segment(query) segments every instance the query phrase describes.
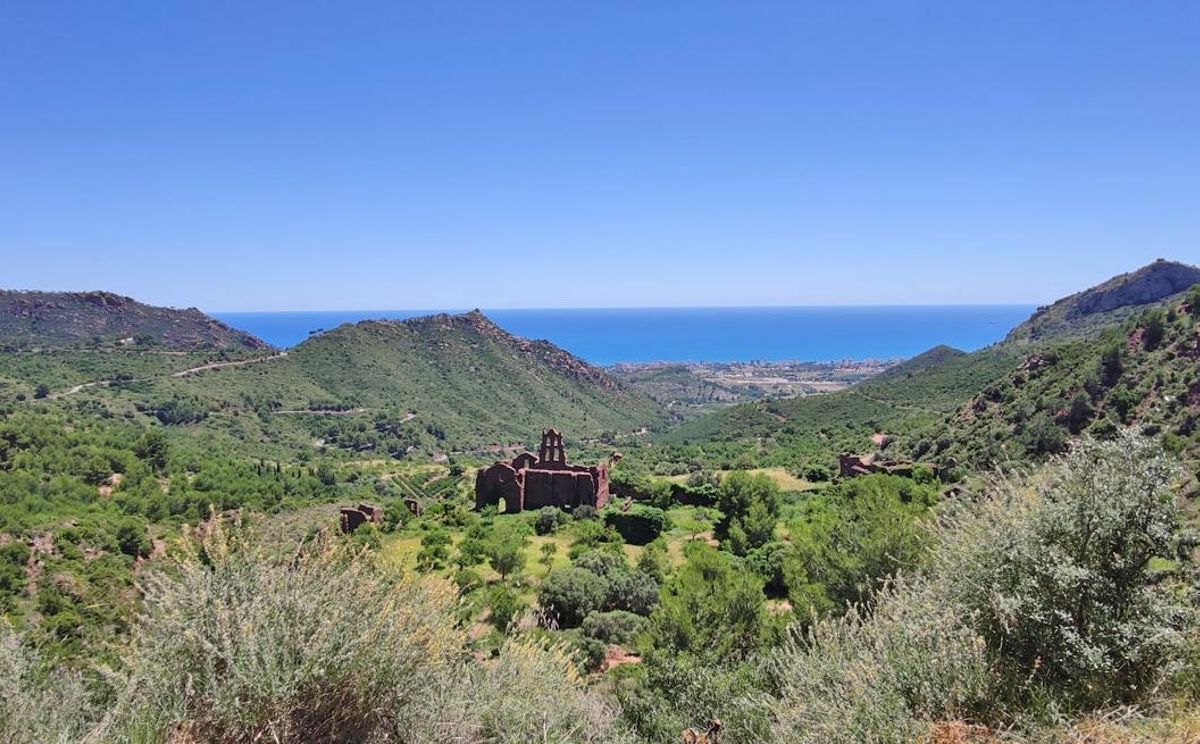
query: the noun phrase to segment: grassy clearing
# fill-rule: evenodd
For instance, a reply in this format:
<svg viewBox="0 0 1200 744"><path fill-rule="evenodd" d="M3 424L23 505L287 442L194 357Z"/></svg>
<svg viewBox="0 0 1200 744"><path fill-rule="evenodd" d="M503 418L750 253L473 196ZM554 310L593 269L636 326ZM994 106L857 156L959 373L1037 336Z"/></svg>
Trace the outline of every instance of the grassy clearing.
<svg viewBox="0 0 1200 744"><path fill-rule="evenodd" d="M809 491L820 486L796 476L783 467L764 467L743 471L752 474L761 474L765 475L778 485L782 491ZM672 483L682 485L687 483L690 474L682 474L667 477L663 479ZM723 478L733 471L715 471L718 477Z"/></svg>

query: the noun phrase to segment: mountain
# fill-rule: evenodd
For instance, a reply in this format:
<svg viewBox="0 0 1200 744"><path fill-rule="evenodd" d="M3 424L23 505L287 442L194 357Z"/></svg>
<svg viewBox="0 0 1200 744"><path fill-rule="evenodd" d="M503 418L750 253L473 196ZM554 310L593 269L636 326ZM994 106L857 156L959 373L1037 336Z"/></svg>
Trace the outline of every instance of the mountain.
<svg viewBox="0 0 1200 744"><path fill-rule="evenodd" d="M175 350L257 350L269 348L266 343L246 333L234 329L194 308L182 310L152 306L109 292L48 292L0 290L0 347L11 349L110 346L120 343L155 346Z"/></svg>
<svg viewBox="0 0 1200 744"><path fill-rule="evenodd" d="M1101 284L1057 301L1049 306L1040 308L1026 321L1015 328L1006 339L1007 343L1023 343L1048 341L1088 336L1107 326L1122 323L1149 306L1160 305L1178 299L1180 294L1196 283L1200 283L1200 268L1186 264L1161 259L1132 272L1114 277Z"/></svg>
<svg viewBox="0 0 1200 744"><path fill-rule="evenodd" d="M1182 335L1177 343L1128 369L1112 401L1092 401L1108 424L1141 423L1142 418L1127 415L1128 401L1137 397L1135 412L1146 409L1147 379L1157 379L1158 368L1177 369L1177 378L1191 377L1182 359L1188 359L1184 311L1186 290L1200 281L1200 268L1161 260L1039 309L999 344L969 354L940 345L847 390L820 396L740 404L683 424L663 437L667 444L694 446L710 441L751 446L758 460L794 465L841 450L869 451L885 440L897 454L985 465L1012 455L1014 440L1035 456L1073 433L1063 426L1064 415L1075 422L1084 406L1076 397L1089 371L1094 371L1099 340L1125 332L1159 312L1167 329ZM1157 421L1186 429L1190 423L1172 420ZM1029 379L1041 380L1023 392L1019 391ZM988 411L987 417L972 413L972 407ZM1170 393L1186 398L1191 389ZM1030 428L1023 423L1042 413ZM1001 419L1008 421L1007 429L995 423ZM1004 444L1007 454L996 449Z"/></svg>
<svg viewBox="0 0 1200 744"><path fill-rule="evenodd" d="M946 454L977 468L1008 461L1036 460L1064 449L1071 438L1085 433L1102 438L1111 437L1120 427L1133 426L1145 434L1160 437L1167 449L1184 454L1191 461L1200 457L1200 292L1195 289L1161 307L1154 307L1118 326L1110 326L1092 338L1042 346L1029 352L1011 372L984 388L937 428L950 445Z"/></svg>
<svg viewBox="0 0 1200 744"><path fill-rule="evenodd" d="M608 374L549 342L520 338L503 330L477 311L460 315L443 314L401 321L377 320L348 324L312 337L284 354L261 355L183 374L132 375L133 381L85 391L106 397L114 407L130 406L170 424L198 425L249 441L323 447L401 454L412 449L441 452L534 442L544 427L555 426L576 441L663 427L672 420L663 406Z"/></svg>
<svg viewBox="0 0 1200 744"><path fill-rule="evenodd" d="M845 449L860 451L874 446L871 436L877 432L904 431L928 427L956 410L987 384L1002 377L1017 363L1018 355L999 346L969 354L941 345L848 389L828 394L737 405L686 423L664 436L667 443L685 445L713 441L757 440L770 443L784 454L774 459L796 465L811 455Z"/></svg>

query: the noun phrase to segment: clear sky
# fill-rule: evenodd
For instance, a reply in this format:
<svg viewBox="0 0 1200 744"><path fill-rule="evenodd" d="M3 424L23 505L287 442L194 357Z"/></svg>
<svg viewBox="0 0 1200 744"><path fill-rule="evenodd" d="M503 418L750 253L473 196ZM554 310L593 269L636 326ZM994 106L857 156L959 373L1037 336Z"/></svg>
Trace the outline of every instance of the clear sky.
<svg viewBox="0 0 1200 744"><path fill-rule="evenodd" d="M9 2L0 9L0 287L112 290L155 303L217 310L1045 302L1161 256L1200 263L1200 2L1017 1L993 2L494 2L87 2Z"/></svg>

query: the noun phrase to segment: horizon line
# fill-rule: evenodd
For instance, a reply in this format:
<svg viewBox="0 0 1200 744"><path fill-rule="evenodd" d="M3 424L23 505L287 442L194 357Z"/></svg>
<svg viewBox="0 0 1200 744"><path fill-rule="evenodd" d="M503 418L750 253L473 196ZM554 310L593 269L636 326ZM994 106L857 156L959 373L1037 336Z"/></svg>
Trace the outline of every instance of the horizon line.
<svg viewBox="0 0 1200 744"><path fill-rule="evenodd" d="M599 311L691 310L756 310L779 309L820 309L833 308L848 309L871 308L1014 308L1041 307L1045 303L1025 302L989 302L985 303L848 303L802 304L728 305L647 305L643 306L501 307L385 308L357 309L339 308L288 309L282 310L240 309L202 310L209 314L290 314L323 313L468 313L473 311L488 312Z"/></svg>

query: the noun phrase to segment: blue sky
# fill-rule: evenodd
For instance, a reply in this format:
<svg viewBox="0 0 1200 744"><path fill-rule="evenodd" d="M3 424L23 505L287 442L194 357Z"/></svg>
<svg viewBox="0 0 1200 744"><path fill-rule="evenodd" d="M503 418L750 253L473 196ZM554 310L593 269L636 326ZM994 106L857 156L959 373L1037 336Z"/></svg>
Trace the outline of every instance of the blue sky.
<svg viewBox="0 0 1200 744"><path fill-rule="evenodd" d="M110 289L156 303L226 310L1045 302L1161 256L1200 263L1200 2L627 2L580 3L154 2L8 3L0 12L0 287L47 289Z"/></svg>

